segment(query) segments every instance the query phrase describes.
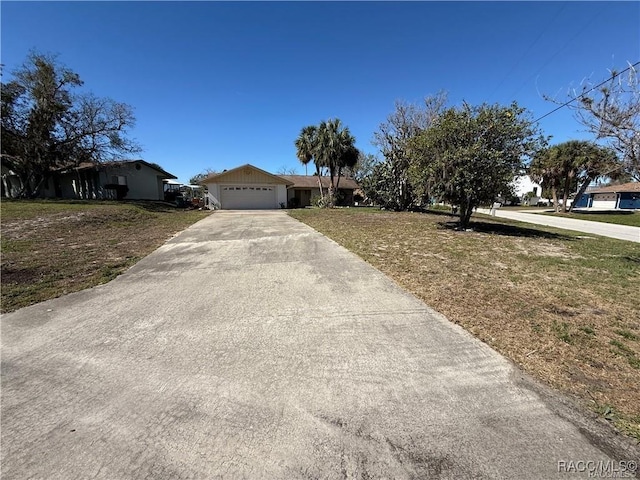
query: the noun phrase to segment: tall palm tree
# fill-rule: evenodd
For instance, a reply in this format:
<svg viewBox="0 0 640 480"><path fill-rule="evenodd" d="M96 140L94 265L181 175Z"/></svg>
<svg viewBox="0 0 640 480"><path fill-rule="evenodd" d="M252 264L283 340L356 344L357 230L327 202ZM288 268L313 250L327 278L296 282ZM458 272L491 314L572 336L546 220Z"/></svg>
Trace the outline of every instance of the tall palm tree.
<svg viewBox="0 0 640 480"><path fill-rule="evenodd" d="M318 128L314 125L303 127L297 139L295 141L297 159L305 166L305 174L308 163L313 160L316 168L320 192L320 196L324 198L323 188L321 181L321 171L320 166L315 155L316 149Z"/></svg>
<svg viewBox="0 0 640 480"><path fill-rule="evenodd" d="M331 120L321 122L317 129L314 156L315 163L328 169L330 178L329 189L329 206L335 205L337 186L335 180L336 176L339 181L342 169L348 166L353 166L357 162L358 152L354 145L355 139L351 134L348 127L344 126L339 119L329 119Z"/></svg>
<svg viewBox="0 0 640 480"><path fill-rule="evenodd" d="M302 128L300 134L295 141L297 159L305 166L305 173L308 163L313 159L314 145L317 127L313 126L307 126Z"/></svg>

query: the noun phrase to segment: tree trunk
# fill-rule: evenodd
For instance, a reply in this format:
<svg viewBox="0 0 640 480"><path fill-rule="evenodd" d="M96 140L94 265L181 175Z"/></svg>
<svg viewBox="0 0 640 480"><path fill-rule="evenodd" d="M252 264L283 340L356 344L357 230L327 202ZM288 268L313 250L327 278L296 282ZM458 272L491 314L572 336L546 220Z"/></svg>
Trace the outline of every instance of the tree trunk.
<svg viewBox="0 0 640 480"><path fill-rule="evenodd" d="M318 181L319 188L320 192L320 196L323 200L324 198L324 194L321 179L321 170L319 166L317 164L316 166L316 170Z"/></svg>
<svg viewBox="0 0 640 480"><path fill-rule="evenodd" d="M21 184L21 188L17 197L18 198L35 198L37 195L40 187L43 182L43 178L41 175L31 172L29 173L18 173L18 177Z"/></svg>
<svg viewBox="0 0 640 480"><path fill-rule="evenodd" d="M329 171L330 181L328 191L328 204L329 208L333 208L335 205L335 184L334 186L335 171L334 167L329 167Z"/></svg>
<svg viewBox="0 0 640 480"><path fill-rule="evenodd" d="M583 195L590 184L593 180L593 178L589 176L588 176L582 184L579 189L569 209L569 212L572 212L574 207L575 203L580 200L581 196Z"/></svg>
<svg viewBox="0 0 640 480"><path fill-rule="evenodd" d="M570 178L568 175L564 183L563 199L562 210L561 208L561 213L566 213L566 207L568 199L569 193L570 182Z"/></svg>
<svg viewBox="0 0 640 480"><path fill-rule="evenodd" d="M460 209L460 229L465 231L468 227L470 222L470 218L473 212L473 206L472 202L461 202Z"/></svg>
<svg viewBox="0 0 640 480"><path fill-rule="evenodd" d="M557 190L555 186L553 186L551 190L552 190L552 195L554 206L554 212L557 213L558 213L559 209L558 201Z"/></svg>

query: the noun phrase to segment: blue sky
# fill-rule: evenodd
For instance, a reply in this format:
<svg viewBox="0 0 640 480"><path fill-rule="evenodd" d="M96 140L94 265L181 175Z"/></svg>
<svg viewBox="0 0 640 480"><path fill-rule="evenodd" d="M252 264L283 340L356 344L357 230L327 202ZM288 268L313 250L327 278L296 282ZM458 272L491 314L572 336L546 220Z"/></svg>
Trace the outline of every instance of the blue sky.
<svg viewBox="0 0 640 480"><path fill-rule="evenodd" d="M206 168L221 170L249 163L275 173L283 166L305 173L295 156L294 140L303 126L338 117L352 130L361 151L378 153L371 141L375 130L393 110L396 98L418 103L424 96L446 89L452 106L464 101L474 104L518 102L538 118L555 107L540 97L541 93L556 94L566 100L566 90L586 77L600 82L611 69L640 61L640 2L173 2L1 2L1 52L5 82L13 69L22 63L30 49L59 54L59 60L82 76L87 90L134 106L137 123L131 135L144 147L140 157L159 164L183 181ZM556 142L590 137L565 108L541 121L541 129Z"/></svg>

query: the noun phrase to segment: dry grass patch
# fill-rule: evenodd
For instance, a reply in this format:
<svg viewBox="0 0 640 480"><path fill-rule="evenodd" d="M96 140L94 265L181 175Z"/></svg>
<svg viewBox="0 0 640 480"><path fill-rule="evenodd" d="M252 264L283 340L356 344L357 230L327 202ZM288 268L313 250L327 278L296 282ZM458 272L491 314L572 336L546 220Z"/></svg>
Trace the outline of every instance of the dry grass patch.
<svg viewBox="0 0 640 480"><path fill-rule="evenodd" d="M2 281L2 312L7 312L45 300L107 282L150 253L178 232L200 219L204 218L210 212L178 210L166 204L149 202L127 203L104 202L44 201L5 201L1 203L2 253L1 267Z"/></svg>
<svg viewBox="0 0 640 480"><path fill-rule="evenodd" d="M293 210L290 214L338 242L393 278L405 288L543 381L578 398L593 409L613 421L624 432L640 439L640 304L636 288L640 279L640 245L601 237L586 238L564 231L490 218L476 217L472 232L458 232L451 228L455 219L442 211L429 214L384 212L355 209L330 210Z"/></svg>

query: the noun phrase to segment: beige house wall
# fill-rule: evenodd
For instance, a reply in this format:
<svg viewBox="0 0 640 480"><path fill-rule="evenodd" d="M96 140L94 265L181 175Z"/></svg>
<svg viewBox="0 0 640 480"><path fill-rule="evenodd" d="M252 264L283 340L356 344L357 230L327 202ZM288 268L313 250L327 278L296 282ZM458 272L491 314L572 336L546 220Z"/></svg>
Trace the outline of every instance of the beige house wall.
<svg viewBox="0 0 640 480"><path fill-rule="evenodd" d="M246 185L251 184L271 184L284 183L284 181L279 182L278 179L249 167L245 167L237 170L221 174L215 178L217 184L242 184Z"/></svg>

